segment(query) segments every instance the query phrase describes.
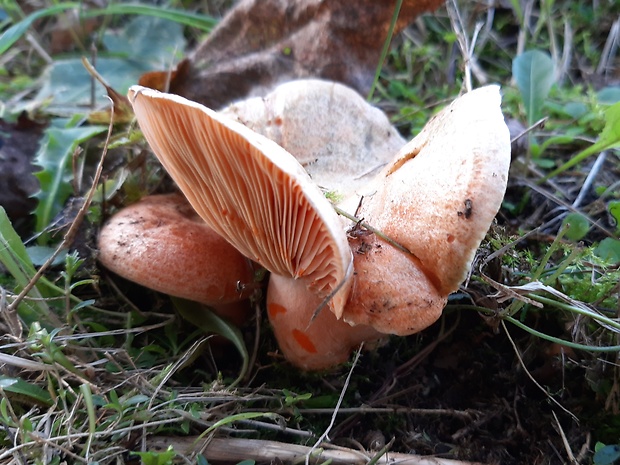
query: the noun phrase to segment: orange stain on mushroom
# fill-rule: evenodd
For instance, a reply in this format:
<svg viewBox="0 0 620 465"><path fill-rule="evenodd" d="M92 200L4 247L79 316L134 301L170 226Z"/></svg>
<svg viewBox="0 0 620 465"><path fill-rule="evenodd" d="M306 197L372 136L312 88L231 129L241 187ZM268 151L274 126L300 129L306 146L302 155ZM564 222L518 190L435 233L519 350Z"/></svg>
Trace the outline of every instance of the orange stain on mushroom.
<svg viewBox="0 0 620 465"><path fill-rule="evenodd" d="M317 353L318 351L315 345L305 333L297 329L293 329L292 332L293 337L300 346L305 350L310 353Z"/></svg>
<svg viewBox="0 0 620 465"><path fill-rule="evenodd" d="M270 303L268 306L268 311L270 318L274 318L278 315L281 314L285 314L287 313L287 309L283 306L279 304L275 303Z"/></svg>

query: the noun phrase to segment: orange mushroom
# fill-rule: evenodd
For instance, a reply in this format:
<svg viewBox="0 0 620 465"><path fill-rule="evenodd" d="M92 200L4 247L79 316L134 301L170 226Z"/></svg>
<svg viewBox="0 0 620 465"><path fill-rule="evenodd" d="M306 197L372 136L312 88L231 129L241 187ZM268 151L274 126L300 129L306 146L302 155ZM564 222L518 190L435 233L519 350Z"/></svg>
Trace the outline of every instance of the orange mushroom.
<svg viewBox="0 0 620 465"><path fill-rule="evenodd" d="M343 223L330 204L294 157L273 141L203 106L174 95L165 94L135 85L129 91L129 99L145 137L156 155L196 211L209 226L247 257L263 266L273 274L301 280L311 292L328 300L328 305L340 314L349 294L352 272L352 257L343 229Z"/></svg>
<svg viewBox="0 0 620 465"><path fill-rule="evenodd" d="M199 302L210 306L220 315L237 324L242 324L248 315L249 305L241 302L249 297L254 279L253 264L203 222L183 196L178 194L148 196L118 212L107 221L99 235L99 260L106 268L127 279L163 293Z"/></svg>
<svg viewBox="0 0 620 465"><path fill-rule="evenodd" d="M449 294L455 291L466 278L477 250L500 207L506 189L510 160L510 136L500 108L501 98L498 86L486 86L461 96L430 120L420 133L402 149L368 189L369 195L349 199L340 207L355 214L409 252L405 252L375 235L364 238L363 252L356 252L353 240L356 274L352 294L344 309L343 317L348 323L371 325L381 332L404 335L416 332L429 325L439 317Z"/></svg>
<svg viewBox="0 0 620 465"><path fill-rule="evenodd" d="M283 352L289 360L306 369L325 368L345 360L353 347L363 340L377 340L383 333L412 334L438 319L449 293L456 289L467 273L475 252L498 209L505 189L510 153L509 135L501 114L499 88L493 85L463 96L433 119L427 126L370 185L364 196L356 195L341 205L385 233L391 240L354 227L348 243L345 226L296 160L285 149L247 128L196 103L179 97L135 86L128 92L140 126L157 156L204 221L243 254L272 271L267 298L268 313ZM326 302L331 312L317 312Z"/></svg>

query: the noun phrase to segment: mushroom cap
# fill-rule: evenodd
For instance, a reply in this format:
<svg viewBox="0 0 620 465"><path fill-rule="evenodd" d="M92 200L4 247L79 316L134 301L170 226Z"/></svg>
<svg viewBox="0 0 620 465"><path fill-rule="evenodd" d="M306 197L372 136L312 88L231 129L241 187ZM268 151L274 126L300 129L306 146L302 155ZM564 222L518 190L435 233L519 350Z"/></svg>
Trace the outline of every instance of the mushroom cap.
<svg viewBox="0 0 620 465"><path fill-rule="evenodd" d="M510 136L500 108L501 98L498 86L487 86L461 96L435 116L412 141L405 146L373 183L367 196L363 197L357 216L411 252L418 269L424 276L415 279L425 280L434 294L433 301L438 302L457 289L466 277L477 249L498 211L506 189L510 159ZM363 262L368 274L356 273L354 287L342 317L351 324L369 324L371 320L382 331L397 334L419 331L422 325L416 321L419 315L426 324L432 323L426 303L428 297L423 297L420 309L411 312L401 305L386 305L386 274L393 276L392 267L399 261L384 249L395 248L381 239L375 239L384 252L371 254L362 261L356 255L355 264L356 272ZM407 296L399 295L398 302L407 302L421 297L419 285L412 283ZM356 212L360 198L350 198L341 207L347 211ZM386 309L381 317L371 311L382 306ZM410 255L397 249L397 254ZM440 311L432 313L439 317Z"/></svg>
<svg viewBox="0 0 620 465"><path fill-rule="evenodd" d="M389 163L406 142L400 135L383 112L369 103L354 90L339 83L315 79L299 79L282 84L264 97L255 97L234 103L219 112L230 117L281 145L299 161L312 178L321 188L345 196L364 186Z"/></svg>
<svg viewBox="0 0 620 465"><path fill-rule="evenodd" d="M275 274L303 280L306 286L322 298L329 297L332 310L340 314L349 292L352 258L343 230L343 224L328 201L294 157L276 143L244 126L201 105L178 96L164 93L134 85L128 95L141 128L155 154L197 212L207 224L243 254Z"/></svg>
<svg viewBox="0 0 620 465"><path fill-rule="evenodd" d="M99 234L99 260L106 268L127 279L163 293L192 300L216 307L234 303L248 297L250 291L240 291L240 289L251 289L254 278L253 266L250 261L204 223L181 194L148 196L118 212L106 222Z"/></svg>
<svg viewBox="0 0 620 465"><path fill-rule="evenodd" d="M271 275L267 295L267 311L270 322L282 353L289 362L304 370L324 370L345 362L353 350L363 342L374 342L386 337L370 326L358 325L353 327L336 317L332 312L322 311L312 320L314 312L321 303L321 299L309 293L303 283L276 275Z"/></svg>
<svg viewBox="0 0 620 465"><path fill-rule="evenodd" d="M349 237L349 241L354 257L354 279L350 297L345 306L343 320L355 325L367 325L384 334L409 335L419 332L434 323L440 316L447 302L447 295L438 291L432 275L425 270L417 258L400 250L371 233Z"/></svg>

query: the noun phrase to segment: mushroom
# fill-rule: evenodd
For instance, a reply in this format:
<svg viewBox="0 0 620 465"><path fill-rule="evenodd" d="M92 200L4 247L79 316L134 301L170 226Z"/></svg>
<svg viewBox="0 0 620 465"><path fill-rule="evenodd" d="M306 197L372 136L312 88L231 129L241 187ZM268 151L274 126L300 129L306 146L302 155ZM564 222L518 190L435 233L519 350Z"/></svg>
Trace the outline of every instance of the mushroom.
<svg viewBox="0 0 620 465"><path fill-rule="evenodd" d="M284 83L265 96L251 98L234 103L220 112L281 145L299 161L311 177L322 189L344 197L368 184L406 143L383 112L369 103L354 90L339 83L316 79L301 79Z"/></svg>
<svg viewBox="0 0 620 465"><path fill-rule="evenodd" d="M237 324L242 324L248 316L249 306L240 302L249 297L254 279L254 272L252 263L202 221L182 195L178 194L148 196L118 212L107 221L99 235L99 260L106 268L127 279L163 293L199 302L210 306L220 315Z"/></svg>
<svg viewBox="0 0 620 465"><path fill-rule="evenodd" d="M370 326L362 325L351 326L342 319L338 319L333 312L325 310L314 314L322 305L322 299L309 291L299 280L293 280L276 275L271 275L268 289L266 306L269 319L280 349L290 363L304 370L324 370L345 362L349 358L351 351L364 342L374 347L375 342L386 337Z"/></svg>
<svg viewBox="0 0 620 465"><path fill-rule="evenodd" d="M440 315L449 294L457 290L469 272L475 253L499 209L506 189L510 159L510 136L500 108L501 98L498 86L492 85L472 91L460 97L429 121L420 133L399 152L395 158L374 181L366 196L348 199L341 207L355 213L394 242L390 243L373 234L350 241L354 251L355 280L351 296L344 309L343 318L351 324L371 325L380 332L403 335L415 333L434 322Z"/></svg>
<svg viewBox="0 0 620 465"><path fill-rule="evenodd" d="M341 313L349 294L352 272L352 256L343 229L343 223L328 201L294 157L276 143L242 125L201 105L178 96L166 94L139 86L132 86L128 95L143 133L154 152L195 210L206 223L244 255L269 270L272 274L303 282L310 292L325 300L335 313Z"/></svg>
<svg viewBox="0 0 620 465"><path fill-rule="evenodd" d="M366 189L361 189L341 206L385 233L381 236L360 226L350 228L348 244L344 225L298 163L285 149L255 132L200 105L179 97L135 86L128 92L140 126L157 156L204 221L243 254L272 271L267 298L268 314L286 358L306 369L325 368L344 360L361 340L377 340L384 334L411 334L433 323L440 315L449 294L454 291L466 276L475 252L498 209L505 189L510 152L508 132L501 115L499 88L495 85L466 94L436 116L425 128ZM350 278L353 259L356 276ZM332 314L320 310L326 303Z"/></svg>

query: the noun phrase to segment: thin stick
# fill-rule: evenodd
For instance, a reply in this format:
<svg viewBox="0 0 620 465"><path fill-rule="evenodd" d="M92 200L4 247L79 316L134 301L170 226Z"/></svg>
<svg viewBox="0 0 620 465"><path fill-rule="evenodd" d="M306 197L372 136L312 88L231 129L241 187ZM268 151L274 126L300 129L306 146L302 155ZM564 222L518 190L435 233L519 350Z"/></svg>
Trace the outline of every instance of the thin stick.
<svg viewBox="0 0 620 465"><path fill-rule="evenodd" d="M518 349L508 330L504 321L502 319L501 324L504 330L521 366L530 380L554 403L566 413L570 416L578 423L580 422L577 417L563 406L544 389L536 380L530 373L521 357Z"/></svg>
<svg viewBox="0 0 620 465"><path fill-rule="evenodd" d="M340 208L336 206L334 206L335 211L340 215L346 218L370 231L393 246L405 253L416 256L404 246L389 237L385 234L379 230L373 227L367 223L353 215L346 212Z"/></svg>
<svg viewBox="0 0 620 465"><path fill-rule="evenodd" d="M350 370L348 374L333 413L331 419L330 423L323 434L319 437L317 441L307 453L305 460L305 464L309 465L310 458L312 454L323 441L328 438L329 433L333 427L341 404L347 389L348 388L353 371L359 359L363 345L363 341L359 347L357 351Z"/></svg>
<svg viewBox="0 0 620 465"><path fill-rule="evenodd" d="M32 289L43 275L54 262L61 252L69 248L77 233L82 221L86 215L95 193L103 168L103 164L106 157L113 128L114 114L114 105L112 101L110 121L102 155L97 166L92 185L84 200L82 205L69 229L65 235L61 243L42 266L38 270L33 277L15 299L7 308L9 312L14 311L24 298ZM61 325L58 320L57 324Z"/></svg>

